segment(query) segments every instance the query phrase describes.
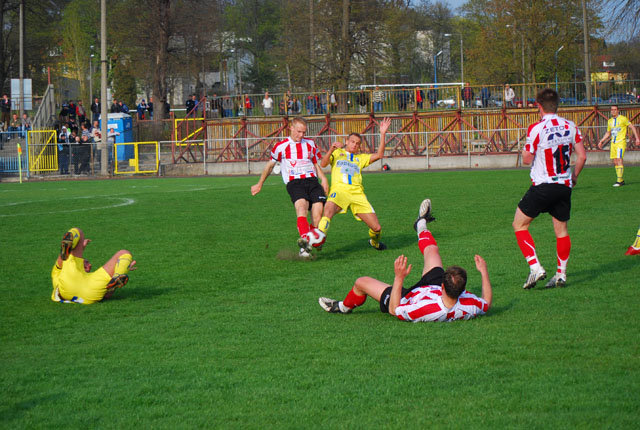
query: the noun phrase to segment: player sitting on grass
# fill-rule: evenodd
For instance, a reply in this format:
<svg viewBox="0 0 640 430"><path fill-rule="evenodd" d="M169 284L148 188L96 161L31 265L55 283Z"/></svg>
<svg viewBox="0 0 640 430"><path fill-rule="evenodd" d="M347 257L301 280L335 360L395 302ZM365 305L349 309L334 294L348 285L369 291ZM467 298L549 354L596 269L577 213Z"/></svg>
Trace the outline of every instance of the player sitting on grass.
<svg viewBox="0 0 640 430"><path fill-rule="evenodd" d="M431 201L425 198L420 207L419 216L413 227L418 232L418 245L424 256L424 266L421 280L409 289L403 288L404 280L411 270L411 265L407 266L407 259L403 254L395 260L394 266L395 278L392 286L371 277L362 277L357 279L354 286L342 302L323 297L319 298L319 305L329 313L350 313L353 308L363 305L368 295L378 301L382 312L391 314L404 321L420 322L433 321L448 321L473 318L488 311L492 302L492 290L485 260L480 255L475 255L475 264L482 277L482 299L465 290L467 278L466 272L462 267L454 266L443 269L438 246L432 234L427 228L427 223L434 220L431 214Z"/></svg>
<svg viewBox="0 0 640 430"><path fill-rule="evenodd" d="M378 250L386 249L385 243L380 242L381 227L374 209L365 195L362 183L362 169L384 157L386 133L391 123L390 118L385 118L380 124L380 144L377 152L372 154L360 152L362 137L357 133L351 133L348 137L345 144L341 142L334 142L329 151L321 158L320 165L323 168L330 164L332 165L330 191L318 228L325 236L332 218L336 213L345 213L349 207L357 221L362 219L369 228L369 245Z"/></svg>
<svg viewBox="0 0 640 430"><path fill-rule="evenodd" d="M120 250L95 272L91 272L91 263L83 257L83 253L90 240L85 238L82 230L78 228L72 228L64 234L61 245L61 251L51 272L53 287L52 300L58 302L91 304L111 297L117 288L123 287L128 281L128 271L136 269L131 253L126 250Z"/></svg>

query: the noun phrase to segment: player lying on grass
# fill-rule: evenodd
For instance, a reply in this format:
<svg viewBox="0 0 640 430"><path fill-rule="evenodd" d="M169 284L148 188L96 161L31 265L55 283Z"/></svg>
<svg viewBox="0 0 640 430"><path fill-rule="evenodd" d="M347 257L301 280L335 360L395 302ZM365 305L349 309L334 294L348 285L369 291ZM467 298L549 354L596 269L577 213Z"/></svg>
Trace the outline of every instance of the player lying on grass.
<svg viewBox="0 0 640 430"><path fill-rule="evenodd" d="M91 304L111 297L117 288L123 287L128 281L128 272L135 269L136 262L128 250L120 250L95 272L91 272L91 263L83 257L83 253L90 240L85 238L82 230L78 228L72 228L63 235L60 254L51 272L53 287L52 300L58 302L71 302L87 304Z"/></svg>
<svg viewBox="0 0 640 430"><path fill-rule="evenodd" d="M380 241L381 227L375 211L365 195L362 182L362 169L384 157L386 133L391 123L391 118L385 118L380 124L380 144L377 152L372 154L360 152L362 137L357 133L351 133L348 137L345 144L341 142L334 142L329 150L321 159L320 166L323 168L330 164L332 166L330 191L318 229L326 236L332 217L338 213L345 213L349 207L357 221L362 220L369 228L369 245L378 250L383 250L387 247Z"/></svg>
<svg viewBox="0 0 640 430"><path fill-rule="evenodd" d="M404 321L420 322L433 321L450 321L462 319L470 319L488 312L492 302L492 289L485 260L480 255L475 255L476 268L480 272L482 281L482 299L465 290L467 275L463 268L454 265L444 270L437 243L426 224L434 219L431 215L431 203L429 199L425 199L420 206L419 217L413 226L418 234L418 245L424 256L424 267L420 281L408 289L402 287L405 279L411 271L411 265L407 265L407 259L403 254L395 260L394 267L395 276L393 286L370 277L362 277L357 279L354 286L342 302L323 297L319 298L319 304L325 311L333 313L350 313L354 308L362 305L368 296L378 301L382 312L391 314Z"/></svg>

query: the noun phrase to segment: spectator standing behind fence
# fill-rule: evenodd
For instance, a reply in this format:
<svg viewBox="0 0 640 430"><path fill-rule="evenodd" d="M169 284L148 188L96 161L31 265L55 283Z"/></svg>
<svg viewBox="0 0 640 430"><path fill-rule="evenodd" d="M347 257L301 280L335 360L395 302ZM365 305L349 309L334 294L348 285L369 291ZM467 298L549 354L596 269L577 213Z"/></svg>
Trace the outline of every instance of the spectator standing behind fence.
<svg viewBox="0 0 640 430"><path fill-rule="evenodd" d="M270 96L268 91L266 91L263 99L262 102L263 111L265 116L271 116L273 113L273 105L274 101L273 100Z"/></svg>
<svg viewBox="0 0 640 430"><path fill-rule="evenodd" d="M62 126L60 133L58 135L58 143L57 147L58 151L58 156L59 174L64 175L69 174L69 135L66 127Z"/></svg>
<svg viewBox="0 0 640 430"><path fill-rule="evenodd" d="M485 86L481 90L480 96L481 98L482 107L484 108L488 107L489 100L491 96L491 93L489 88Z"/></svg>
<svg viewBox="0 0 640 430"><path fill-rule="evenodd" d="M27 113L23 113L23 115L21 121L21 126L23 137L26 137L27 131L30 131L32 128L31 120L28 116Z"/></svg>
<svg viewBox="0 0 640 430"><path fill-rule="evenodd" d="M507 84L505 85L504 94L504 103L505 107L514 107L515 92L514 91L510 86L511 85Z"/></svg>
<svg viewBox="0 0 640 430"><path fill-rule="evenodd" d="M212 112L215 118L219 118L224 116L223 108L222 103L222 98L217 95L217 93L214 93L212 97L211 108L212 106Z"/></svg>
<svg viewBox="0 0 640 430"><path fill-rule="evenodd" d="M139 120L144 120L145 118L145 112L147 108L147 105L145 99L142 99L140 103L136 106L137 118Z"/></svg>
<svg viewBox="0 0 640 430"><path fill-rule="evenodd" d="M402 111L406 110L409 99L409 94L405 87L401 87L403 88L397 93L398 104L398 108L401 112Z"/></svg>
<svg viewBox="0 0 640 430"><path fill-rule="evenodd" d="M252 115L252 111L253 105L251 98L247 95L245 95L244 98L244 108L245 116L250 116Z"/></svg>
<svg viewBox="0 0 640 430"><path fill-rule="evenodd" d="M93 123L93 127L91 129L90 134L92 139L94 143L100 143L101 141L101 132L99 122L99 120L95 120Z"/></svg>
<svg viewBox="0 0 640 430"><path fill-rule="evenodd" d="M233 103L232 99L228 96L225 96L222 101L222 106L224 113L224 117L232 117L233 115Z"/></svg>
<svg viewBox="0 0 640 430"><path fill-rule="evenodd" d="M71 100L69 101L68 110L68 114L69 120L73 119L76 120L77 116L77 107L75 103Z"/></svg>
<svg viewBox="0 0 640 430"><path fill-rule="evenodd" d="M374 92L373 90L372 99L374 107L374 112L379 112L383 110L384 92L380 90L378 86L376 86Z"/></svg>
<svg viewBox="0 0 640 430"><path fill-rule="evenodd" d="M60 123L64 123L68 121L68 104L65 100L62 104L61 109L59 113L59 121Z"/></svg>
<svg viewBox="0 0 640 430"><path fill-rule="evenodd" d="M114 98L112 104L110 108L110 113L120 113L120 106L117 99Z"/></svg>
<svg viewBox="0 0 640 430"><path fill-rule="evenodd" d="M316 111L315 106L315 100L313 96L314 95L309 95L306 100L306 106L307 114L310 115L315 115Z"/></svg>
<svg viewBox="0 0 640 430"><path fill-rule="evenodd" d="M336 96L334 92L333 91L330 95L330 108L332 113L336 113L337 111L337 103Z"/></svg>
<svg viewBox="0 0 640 430"><path fill-rule="evenodd" d="M437 92L435 88L430 86L427 95L430 105L431 110L432 109L436 108L437 104Z"/></svg>
<svg viewBox="0 0 640 430"><path fill-rule="evenodd" d="M86 111L82 100L78 100L78 104L76 107L76 113L78 118L78 122L83 124L86 120Z"/></svg>
<svg viewBox="0 0 640 430"><path fill-rule="evenodd" d="M417 86L415 93L415 97L417 108L418 109L423 109L424 95L423 89L422 91L419 86L418 88Z"/></svg>
<svg viewBox="0 0 640 430"><path fill-rule="evenodd" d="M3 127L2 131L7 131L10 123L11 117L11 102L7 94L3 94L2 100L0 102L0 108L2 115L2 119Z"/></svg>
<svg viewBox="0 0 640 430"><path fill-rule="evenodd" d="M190 99L189 99L185 102L186 112L186 116L189 117L196 117L196 109L197 103L196 96L197 95L193 94Z"/></svg>
<svg viewBox="0 0 640 430"><path fill-rule="evenodd" d="M474 97L474 93L472 89L469 84L470 83L466 83L464 88L462 92L463 102L464 100L464 107L468 107L467 108L472 106L472 102Z"/></svg>
<svg viewBox="0 0 640 430"><path fill-rule="evenodd" d="M363 90L362 90L358 93L357 97L357 101L359 108L359 113L366 113L369 102L369 97L367 93Z"/></svg>
<svg viewBox="0 0 640 430"><path fill-rule="evenodd" d="M123 101L119 101L120 112L122 113L129 114L130 111L128 106Z"/></svg>
<svg viewBox="0 0 640 430"><path fill-rule="evenodd" d="M321 93L319 97L319 102L320 112L318 113L325 114L327 113L327 95L328 91L326 90L322 92Z"/></svg>
<svg viewBox="0 0 640 430"><path fill-rule="evenodd" d="M11 132L10 137L17 137L21 127L21 122L17 114L13 114L11 119L9 125L8 131Z"/></svg>
<svg viewBox="0 0 640 430"><path fill-rule="evenodd" d="M98 120L100 116L101 112L101 107L100 103L99 98L96 97L91 105L90 109L92 113L92 120L91 118L92 123Z"/></svg>
<svg viewBox="0 0 640 430"><path fill-rule="evenodd" d="M149 114L149 119L152 120L153 120L153 97L149 97L149 100L147 104L147 110Z"/></svg>

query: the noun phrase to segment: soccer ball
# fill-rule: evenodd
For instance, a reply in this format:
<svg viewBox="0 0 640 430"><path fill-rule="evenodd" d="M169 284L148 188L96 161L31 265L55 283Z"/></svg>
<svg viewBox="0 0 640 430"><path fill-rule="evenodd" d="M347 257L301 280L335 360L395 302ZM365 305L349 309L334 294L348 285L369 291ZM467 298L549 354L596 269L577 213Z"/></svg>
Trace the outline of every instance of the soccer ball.
<svg viewBox="0 0 640 430"><path fill-rule="evenodd" d="M308 239L310 245L317 248L318 247L322 246L325 242L326 238L326 234L320 230L316 228L312 228L307 235Z"/></svg>

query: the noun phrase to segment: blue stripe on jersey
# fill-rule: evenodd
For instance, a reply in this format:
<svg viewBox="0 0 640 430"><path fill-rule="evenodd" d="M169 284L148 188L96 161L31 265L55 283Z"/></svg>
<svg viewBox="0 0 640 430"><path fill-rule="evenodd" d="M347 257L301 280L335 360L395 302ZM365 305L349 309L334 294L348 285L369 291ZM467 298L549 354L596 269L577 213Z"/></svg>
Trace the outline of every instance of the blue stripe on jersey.
<svg viewBox="0 0 640 430"><path fill-rule="evenodd" d="M353 161L354 155L355 154L350 153L350 161Z"/></svg>

